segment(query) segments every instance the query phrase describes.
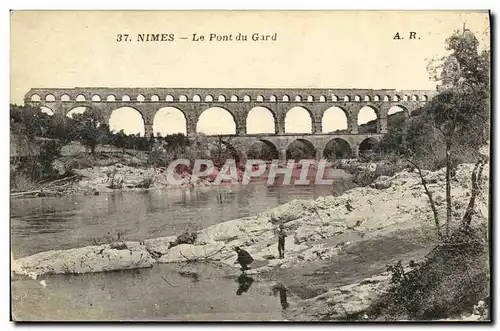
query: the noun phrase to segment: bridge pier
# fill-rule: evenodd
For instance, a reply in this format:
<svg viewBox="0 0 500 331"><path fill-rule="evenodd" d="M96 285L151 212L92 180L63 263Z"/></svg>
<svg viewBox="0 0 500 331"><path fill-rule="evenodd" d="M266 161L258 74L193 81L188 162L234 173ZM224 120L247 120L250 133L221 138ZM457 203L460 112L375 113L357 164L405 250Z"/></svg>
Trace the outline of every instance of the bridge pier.
<svg viewBox="0 0 500 331"><path fill-rule="evenodd" d="M285 132L285 123L283 119L283 121L277 120L275 126L275 132L277 135L284 134Z"/></svg>
<svg viewBox="0 0 500 331"><path fill-rule="evenodd" d="M153 125L151 124L144 124L145 132L145 137L150 137L151 134L155 135L154 134Z"/></svg>
<svg viewBox="0 0 500 331"><path fill-rule="evenodd" d="M377 133L383 133L383 134L387 133L387 117L380 117L377 122Z"/></svg>
<svg viewBox="0 0 500 331"><path fill-rule="evenodd" d="M320 121L314 121L312 124L312 133L315 134L322 133L322 122Z"/></svg>
<svg viewBox="0 0 500 331"><path fill-rule="evenodd" d="M358 128L357 117L353 119L351 119L350 123L351 121L350 126L348 123L348 132L352 134L358 134Z"/></svg>
<svg viewBox="0 0 500 331"><path fill-rule="evenodd" d="M317 148L316 151L316 160L319 161L322 159L323 159L323 149L321 148Z"/></svg>
<svg viewBox="0 0 500 331"><path fill-rule="evenodd" d="M235 134L239 136L246 135L246 125L238 125L236 126L236 130Z"/></svg>
<svg viewBox="0 0 500 331"><path fill-rule="evenodd" d="M359 157L359 148L358 146L354 146L352 150L352 158L358 159Z"/></svg>
<svg viewBox="0 0 500 331"><path fill-rule="evenodd" d="M196 135L196 121L191 120L187 120L186 127L186 134L187 136L191 136Z"/></svg>
<svg viewBox="0 0 500 331"><path fill-rule="evenodd" d="M286 152L287 152L285 148L281 148L281 150L280 148L278 152L279 154L279 161L287 162L286 161L287 157Z"/></svg>

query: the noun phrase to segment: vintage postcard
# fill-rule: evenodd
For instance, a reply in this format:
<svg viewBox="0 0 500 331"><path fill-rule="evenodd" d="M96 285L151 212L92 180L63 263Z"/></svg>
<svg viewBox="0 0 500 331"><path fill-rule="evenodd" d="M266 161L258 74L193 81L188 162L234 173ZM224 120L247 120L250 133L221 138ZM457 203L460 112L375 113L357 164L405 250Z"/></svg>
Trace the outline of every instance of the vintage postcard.
<svg viewBox="0 0 500 331"><path fill-rule="evenodd" d="M490 13L486 11L11 11L10 173L11 317L12 321L324 321L362 322L431 321L466 321L491 322L490 269Z"/></svg>

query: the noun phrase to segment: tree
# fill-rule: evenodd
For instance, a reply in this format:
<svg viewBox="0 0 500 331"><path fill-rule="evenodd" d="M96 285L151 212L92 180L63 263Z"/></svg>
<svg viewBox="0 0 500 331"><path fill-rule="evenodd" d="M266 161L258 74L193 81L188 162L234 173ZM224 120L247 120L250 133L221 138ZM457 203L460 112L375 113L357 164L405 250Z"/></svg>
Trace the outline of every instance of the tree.
<svg viewBox="0 0 500 331"><path fill-rule="evenodd" d="M104 122L102 116L99 111L92 110L88 110L80 114L75 114L73 118L75 122L75 136L77 140L85 146L89 150L91 154L94 154L96 146L102 141L102 130L99 130L100 123Z"/></svg>
<svg viewBox="0 0 500 331"><path fill-rule="evenodd" d="M213 138L209 140L209 145L210 155L215 167L221 169L228 159L234 159L237 164L240 162L240 158L239 154L233 141L233 136L227 137L222 135L218 135Z"/></svg>
<svg viewBox="0 0 500 331"><path fill-rule="evenodd" d="M446 183L446 203L447 207L446 222L446 234L449 235L449 226L452 216L451 193L451 175L454 165L452 161L455 145L457 141L469 143L474 147L478 147L485 143L485 136L489 120L489 51L478 52L479 42L471 31L467 30L464 25L463 31L457 31L446 40L446 49L452 51L449 56L442 58L441 64L433 67L442 69L439 73L434 69L431 71L436 79L441 85L438 93L425 108L426 112L438 133L440 138L444 143L445 151Z"/></svg>
<svg viewBox="0 0 500 331"><path fill-rule="evenodd" d="M16 170L11 173L15 176L20 173L24 173L32 179L36 181L54 176L56 172L53 168L52 164L55 159L60 156L61 148L72 140L72 124L69 118L55 114L51 116L42 112L39 107L10 105L10 127L19 157L11 159L15 164L11 164Z"/></svg>
<svg viewBox="0 0 500 331"><path fill-rule="evenodd" d="M127 137L123 130L118 131L120 132L114 134L113 137L113 145L118 148L121 148L123 151L123 153L125 148L126 148L127 141Z"/></svg>
<svg viewBox="0 0 500 331"><path fill-rule="evenodd" d="M438 84L438 93L428 104L424 106L420 115L411 118L404 130L393 131L384 141L383 146L390 149L399 147L399 153L415 167L421 176L421 180L430 202L440 237L448 237L450 224L452 220L452 199L451 194L452 178L457 164L461 161L483 160L477 150L488 142L490 101L489 96L490 83L489 78L489 50L478 52L478 42L474 34L464 27L463 31L456 31L453 35L446 39L446 49L451 51L450 55L431 61L428 67L431 76ZM440 168L444 166L446 173L446 232L443 236L440 231L440 222L434 204L432 196L427 188L425 179L422 173L421 168ZM477 164L474 171L476 179L481 177L480 173L484 165ZM477 188L472 194L477 194Z"/></svg>

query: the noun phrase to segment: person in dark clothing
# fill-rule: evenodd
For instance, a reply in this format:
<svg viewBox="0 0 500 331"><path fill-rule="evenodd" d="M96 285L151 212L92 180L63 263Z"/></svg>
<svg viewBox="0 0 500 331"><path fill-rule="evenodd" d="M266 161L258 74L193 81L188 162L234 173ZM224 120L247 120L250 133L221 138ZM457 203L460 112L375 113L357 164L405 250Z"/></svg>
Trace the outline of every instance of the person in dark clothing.
<svg viewBox="0 0 500 331"><path fill-rule="evenodd" d="M241 269L242 271L250 269L248 267L254 260L250 254L246 251L238 247L236 247L234 248L238 255L237 260L235 263L235 264L239 263L241 265Z"/></svg>
<svg viewBox="0 0 500 331"><path fill-rule="evenodd" d="M239 284L239 288L238 288L236 293L237 295L241 295L242 293L247 292L254 281L254 279L253 278L248 276L243 273L238 277L238 279L237 280Z"/></svg>
<svg viewBox="0 0 500 331"><path fill-rule="evenodd" d="M278 247L279 257L280 259L284 258L285 247L285 243L286 233L282 224L279 226L278 237Z"/></svg>

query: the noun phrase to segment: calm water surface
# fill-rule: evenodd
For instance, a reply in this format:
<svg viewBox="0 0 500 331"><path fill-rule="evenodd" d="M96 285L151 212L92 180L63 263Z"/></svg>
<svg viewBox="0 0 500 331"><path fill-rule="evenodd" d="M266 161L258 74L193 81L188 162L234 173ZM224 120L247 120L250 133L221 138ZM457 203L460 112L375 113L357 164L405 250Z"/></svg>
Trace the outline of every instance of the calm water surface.
<svg viewBox="0 0 500 331"><path fill-rule="evenodd" d="M125 320L129 321L148 320L193 320L197 321L218 320L282 320L286 318L287 310L283 308L281 298L271 290L273 283L260 280L256 276L242 275L235 269L217 267L210 264L159 264L150 268L101 273L93 273L78 275L47 275L42 277L46 285L42 286L38 280L17 280L12 282L12 302L14 319L22 321L115 321Z"/></svg>
<svg viewBox="0 0 500 331"><path fill-rule="evenodd" d="M118 231L125 240L138 240L178 234L187 229L198 230L225 221L253 215L295 199L313 199L331 194L331 187L326 185L308 186L268 186L261 182L243 186L200 188L165 190L154 190L143 192L119 192L94 196L78 196L11 199L11 234L12 252L15 258L53 249L65 249L91 245L95 239L105 241L108 233L116 238Z"/></svg>
<svg viewBox="0 0 500 331"><path fill-rule="evenodd" d="M79 275L46 275L38 280L12 280L12 306L15 319L56 321L67 320L199 320L282 320L287 317L280 296L272 292L272 282L260 280L253 276L248 279L235 268L222 268L206 264L159 264L151 268ZM139 240L176 234L188 228L199 229L221 222L255 214L295 199L311 199L331 194L331 186L303 186L271 187L260 182L244 186L218 187L200 189L158 190L143 192L119 192L94 196L77 196L19 199L11 199L11 236L12 251L15 258L53 249L64 249L91 245L94 239L105 239L108 232L116 235L119 231L126 240ZM39 284L43 277L46 287ZM183 273L184 268L188 268L189 272Z"/></svg>

